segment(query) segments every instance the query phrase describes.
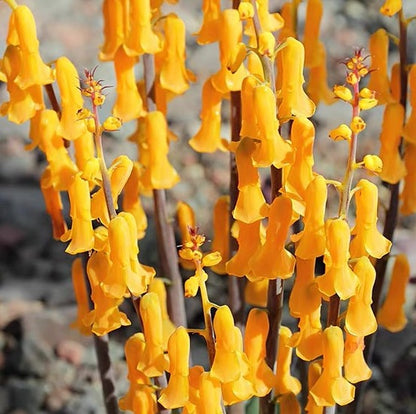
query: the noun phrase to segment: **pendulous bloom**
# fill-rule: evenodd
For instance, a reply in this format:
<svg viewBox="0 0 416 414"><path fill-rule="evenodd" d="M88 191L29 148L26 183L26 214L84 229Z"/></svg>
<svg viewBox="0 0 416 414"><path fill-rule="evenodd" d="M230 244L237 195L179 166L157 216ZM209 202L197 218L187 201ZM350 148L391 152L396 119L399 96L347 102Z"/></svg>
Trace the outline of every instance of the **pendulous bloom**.
<svg viewBox="0 0 416 414"><path fill-rule="evenodd" d="M344 352L344 368L345 378L350 382L354 384L358 382L367 380L371 377L372 371L368 366L364 358L363 352L365 347L364 341L364 337L360 336L355 336L347 332L346 331L346 336Z"/></svg>
<svg viewBox="0 0 416 414"><path fill-rule="evenodd" d="M380 11L382 14L390 17L394 15L402 9L402 0L385 0L385 3L381 6Z"/></svg>
<svg viewBox="0 0 416 414"><path fill-rule="evenodd" d="M222 196L217 201L214 207L213 228L214 233L211 250L214 252L219 252L222 258L221 262L211 267L213 271L219 274L226 274L226 262L229 257L229 239L228 237L230 228L229 205L229 196Z"/></svg>

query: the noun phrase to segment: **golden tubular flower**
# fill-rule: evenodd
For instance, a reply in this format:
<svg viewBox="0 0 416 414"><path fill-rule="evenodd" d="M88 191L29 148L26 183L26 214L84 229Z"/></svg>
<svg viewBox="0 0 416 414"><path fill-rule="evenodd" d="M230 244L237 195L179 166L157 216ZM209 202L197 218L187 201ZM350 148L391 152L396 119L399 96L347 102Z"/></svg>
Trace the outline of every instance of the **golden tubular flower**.
<svg viewBox="0 0 416 414"><path fill-rule="evenodd" d="M208 372L204 372L200 375L199 384L199 399L196 404L196 408L195 413L206 414L223 414L222 401L221 383L215 378Z"/></svg>
<svg viewBox="0 0 416 414"><path fill-rule="evenodd" d="M87 131L74 141L74 154L77 167L85 174L87 169L92 167L91 164L89 168L87 165L92 163L98 167L97 169L93 168L97 174L93 174L94 179L97 178L98 173L99 169L98 160L94 156L95 154L93 138L91 132Z"/></svg>
<svg viewBox="0 0 416 414"><path fill-rule="evenodd" d="M389 41L387 32L383 29L379 29L375 33L371 35L369 42L369 50L371 58L371 66L369 70L369 76L368 89L375 91L376 98L379 104L391 103L393 100L390 90L390 84L388 76L388 47Z"/></svg>
<svg viewBox="0 0 416 414"><path fill-rule="evenodd" d="M320 25L323 12L322 0L308 0L306 10L305 24L304 31L303 42L305 50L305 67L311 68L319 66L322 64L322 54L316 53L320 46L319 37Z"/></svg>
<svg viewBox="0 0 416 414"><path fill-rule="evenodd" d="M416 64L412 65L408 75L409 84L410 92L410 104L412 109L410 115L407 120L403 130L403 137L409 142L416 145Z"/></svg>
<svg viewBox="0 0 416 414"><path fill-rule="evenodd" d="M190 343L189 335L184 327L178 327L169 338L168 346L169 366L168 370L170 374L169 382L166 388L162 390L160 397L157 401L166 408L171 409L178 408L184 406L189 399L189 365Z"/></svg>
<svg viewBox="0 0 416 414"><path fill-rule="evenodd" d="M42 88L40 85L34 85L24 89L20 88L16 82L22 62L21 53L19 47L10 44L6 49L3 59L0 62L0 68L3 72L6 78L7 84L7 88L10 98L9 102L2 103L0 107L0 116L7 115L9 121L20 124L34 117L37 111L42 110L44 107Z"/></svg>
<svg viewBox="0 0 416 414"><path fill-rule="evenodd" d="M351 333L346 332L346 336L344 352L344 368L345 378L350 382L354 384L358 382L367 380L371 377L372 371L368 366L364 358L363 352L365 347L364 341L364 337L356 336L349 334Z"/></svg>
<svg viewBox="0 0 416 414"><path fill-rule="evenodd" d="M201 27L198 33L194 33L197 37L197 43L201 45L211 43L219 40L219 20L221 5L220 6L221 0L203 0L202 8L203 16L203 22Z"/></svg>
<svg viewBox="0 0 416 414"><path fill-rule="evenodd" d="M291 393L284 394L278 397L277 401L279 405L279 413L282 414L301 414L301 406L294 393L290 392Z"/></svg>
<svg viewBox="0 0 416 414"><path fill-rule="evenodd" d="M294 211L299 214L303 215L305 213L306 191L307 188L314 178L314 174L312 168L314 164L313 151L313 147L315 136L315 129L311 121L301 115L293 120L291 131L291 138L293 153L293 160L283 171L283 189L285 194L292 199Z"/></svg>
<svg viewBox="0 0 416 414"><path fill-rule="evenodd" d="M75 140L87 132L87 128L85 122L79 121L78 112L83 106L83 99L80 89L79 76L75 67L67 57L60 57L56 62L56 78L61 98L61 117L57 133L66 139L71 140Z"/></svg>
<svg viewBox="0 0 416 414"><path fill-rule="evenodd" d="M413 214L416 210L416 168L413 168L416 157L416 144L410 143L406 145L406 148L404 158L404 160L407 172L404 178L404 184L402 192L400 196L402 201L402 205L400 211L404 215L408 215Z"/></svg>
<svg viewBox="0 0 416 414"><path fill-rule="evenodd" d="M322 374L322 360L318 360L309 364L308 373L308 389L310 390ZM324 407L320 406L316 404L314 399L310 393L308 394L307 403L304 409L310 414L324 414Z"/></svg>
<svg viewBox="0 0 416 414"><path fill-rule="evenodd" d="M304 215L304 230L297 234L292 236L292 241L297 242L295 253L297 257L304 259L310 259L318 257L324 254L326 245L325 234L324 220L327 197L327 188L325 179L320 175L316 175L306 189L304 197L306 205Z"/></svg>
<svg viewBox="0 0 416 414"><path fill-rule="evenodd" d="M323 358L323 370L321 375L310 390L312 396L318 406L332 406L336 404L344 406L354 400L355 387L348 382L342 375L343 358L344 348L344 343L342 331L338 326L330 326L324 330L323 337L323 345L324 349Z"/></svg>
<svg viewBox="0 0 416 414"><path fill-rule="evenodd" d="M291 148L290 144L281 137L279 133L279 122L276 116L276 101L275 96L271 88L265 85L258 85L253 92L253 107L256 120L257 130L257 137L260 141L258 148L254 151L252 156L253 160L253 164L257 167L269 167L272 163L277 169L290 162Z"/></svg>
<svg viewBox="0 0 416 414"><path fill-rule="evenodd" d="M276 396L292 393L296 395L301 391L301 385L299 380L291 375L290 369L292 357L292 349L289 344L292 334L289 328L281 325L279 333L278 347L276 361L276 371L274 388L274 392Z"/></svg>
<svg viewBox="0 0 416 414"><path fill-rule="evenodd" d="M104 42L99 53L99 60L106 61L113 60L116 53L120 46L124 43L125 37L125 0L103 0L102 10L104 22L103 26Z"/></svg>
<svg viewBox="0 0 416 414"><path fill-rule="evenodd" d="M269 58L273 58L276 41L274 35L270 32L264 31L258 35L258 51L261 55L265 55L269 57Z"/></svg>
<svg viewBox="0 0 416 414"><path fill-rule="evenodd" d="M119 47L114 58L114 65L117 85L116 87L117 95L113 110L113 115L121 119L123 122L127 122L145 115L145 111L143 107L143 102L136 85L136 81L135 77L134 68L138 58L128 56L123 48Z"/></svg>
<svg viewBox="0 0 416 414"><path fill-rule="evenodd" d="M269 330L269 324L267 312L259 309L251 309L247 318L244 340L244 350L247 356L250 366L250 381L252 382L254 389L254 395L261 397L266 395L270 390L274 383L274 375L272 370L267 364L265 360L266 354L266 341Z"/></svg>
<svg viewBox="0 0 416 414"><path fill-rule="evenodd" d="M300 116L311 117L315 111L315 105L305 93L302 86L304 83L303 71L304 61L304 48L301 42L292 37L288 37L285 42L285 46L280 50L282 71L281 78L281 88L278 92L277 98L278 100L278 117L281 122L285 122L295 117Z"/></svg>
<svg viewBox="0 0 416 414"><path fill-rule="evenodd" d="M217 201L214 207L213 228L214 233L211 248L213 252L217 252L221 255L222 261L219 263L211 267L213 271L219 274L226 274L226 262L229 257L229 231L230 227L229 206L229 196L222 196Z"/></svg>
<svg viewBox="0 0 416 414"><path fill-rule="evenodd" d="M145 170L143 177L143 183L146 189L165 189L172 188L180 179L176 171L169 162L167 157L168 153L168 133L166 120L162 112L157 111L148 112L145 118L146 126L146 143L148 150L148 157L147 162L144 166Z"/></svg>
<svg viewBox="0 0 416 414"><path fill-rule="evenodd" d="M239 143L235 154L239 181L238 186L239 192L235 208L233 212L233 217L238 220L248 224L253 223L267 216L267 205L262 192L260 184L260 179L258 171L253 165L252 160L252 155L256 148L255 142L249 138L243 138Z"/></svg>
<svg viewBox="0 0 416 414"><path fill-rule="evenodd" d="M185 41L185 24L179 17L174 14L169 14L164 20L164 26L165 36L163 49L161 53L163 56L160 71L160 86L164 89L179 95L184 93L189 87L190 81L194 81L195 77L192 72L185 67L185 50L186 46Z"/></svg>
<svg viewBox="0 0 416 414"><path fill-rule="evenodd" d="M119 400L119 407L123 410L128 410L137 413L155 414L157 411L155 387L153 385L149 377L136 368L143 357L146 344L144 338L143 333L137 333L130 337L125 344L125 353L128 371L127 377L129 381L130 385L128 392Z"/></svg>
<svg viewBox="0 0 416 414"><path fill-rule="evenodd" d="M380 11L381 14L391 17L401 10L402 8L402 0L385 0L384 4L381 6Z"/></svg>
<svg viewBox="0 0 416 414"><path fill-rule="evenodd" d="M159 36L152 30L152 21L151 23L152 16L150 0L130 0L129 15L128 25L129 29L128 33L126 37L124 46L128 55L133 56L141 55L146 53L150 54L154 54L160 51L161 46Z"/></svg>
<svg viewBox="0 0 416 414"><path fill-rule="evenodd" d="M407 318L404 311L405 297L406 288L410 274L410 267L406 255L400 253L396 258L392 272L389 288L383 304L377 314L377 320L379 324L391 332L397 332L403 329L407 323Z"/></svg>
<svg viewBox="0 0 416 414"><path fill-rule="evenodd" d="M349 127L345 124L340 124L338 127L330 131L329 136L332 140L336 141L345 140L350 140L352 135L352 132L350 127Z"/></svg>
<svg viewBox="0 0 416 414"><path fill-rule="evenodd" d="M293 273L295 264L295 258L289 251L284 248L292 217L292 204L290 199L284 196L280 196L275 198L270 208L268 224L266 231L266 238L264 243L249 260L249 266L252 272L248 276L250 280L271 279L279 278L286 279L290 277Z"/></svg>
<svg viewBox="0 0 416 414"><path fill-rule="evenodd" d="M269 13L269 0L257 0L256 2L257 10L262 30L270 32L274 32L282 28L284 24L284 20L279 13ZM254 27L252 21L248 21L245 31L247 35L253 36L255 32Z"/></svg>
<svg viewBox="0 0 416 414"><path fill-rule="evenodd" d="M72 268L72 282L75 296L77 304L77 316L75 321L71 325L71 327L77 329L81 334L86 335L91 335L91 328L85 325L83 321L85 316L89 313L89 302L87 289L86 284L86 279L84 276L83 266L81 258L77 258L73 261Z"/></svg>
<svg viewBox="0 0 416 414"><path fill-rule="evenodd" d="M256 117L254 109L254 91L258 84L258 80L253 76L248 76L244 78L242 83L241 96L241 125L240 136L245 137L256 138L258 129L256 122ZM274 112L274 116L277 114ZM277 122L273 122L274 124Z"/></svg>
<svg viewBox="0 0 416 414"><path fill-rule="evenodd" d="M345 319L345 328L350 334L361 337L369 335L377 330L377 322L371 307L372 301L372 291L376 276L374 268L367 256L362 256L357 262L354 267L354 272L357 276L359 280L359 285L356 293L349 301Z"/></svg>
<svg viewBox="0 0 416 414"><path fill-rule="evenodd" d="M356 223L350 234L355 236L351 242L350 249L351 257L356 258L369 255L376 258L381 258L390 251L391 246L391 242L378 231L377 226L378 189L376 185L365 179L361 179L357 184L358 191L355 192L356 210Z"/></svg>
<svg viewBox="0 0 416 414"><path fill-rule="evenodd" d="M94 231L92 225L90 192L88 182L81 178L81 173L77 173L68 189L68 191L70 202L70 215L72 219L72 225L70 230L61 237L61 241L67 241L71 239L71 241L65 251L70 254L75 254L89 251L93 249L94 245Z"/></svg>
<svg viewBox="0 0 416 414"><path fill-rule="evenodd" d="M382 180L392 184L399 182L406 174L406 169L403 161L400 155L399 148L402 132L403 123L405 114L403 106L399 103L391 103L386 106L383 117L382 130L380 136L381 147L379 155L383 163L383 168L380 177Z"/></svg>
<svg viewBox="0 0 416 414"><path fill-rule="evenodd" d="M35 85L44 85L52 83L54 80L52 69L43 62L39 53L39 42L37 38L36 27L35 21L32 13L28 7L24 5L19 5L12 12L12 17L18 39L18 44L21 54L21 60L23 64L20 67L19 73L16 77L15 82L22 90Z"/></svg>
<svg viewBox="0 0 416 414"><path fill-rule="evenodd" d="M358 278L350 268L347 261L350 257L349 251L350 235L350 229L348 223L342 218L327 220L325 227L326 231L327 249L324 257L324 261L326 266L326 271L324 275L317 278L319 290L328 297L332 296L336 293L343 300L347 299L355 294L358 286Z"/></svg>
<svg viewBox="0 0 416 414"><path fill-rule="evenodd" d="M200 115L201 121L201 125L197 133L190 139L189 144L195 151L211 153L219 149L224 150L223 146L221 142L221 112L222 94L217 91L213 86L210 78L208 78L203 85L202 94L202 107Z"/></svg>
<svg viewBox="0 0 416 414"><path fill-rule="evenodd" d="M151 292L144 295L140 302L140 315L142 319L143 328L146 344L143 357L139 362L137 368L145 373L149 377L154 377L162 375L164 371L168 368L168 362L164 354L163 339L163 326L161 308L158 295Z"/></svg>

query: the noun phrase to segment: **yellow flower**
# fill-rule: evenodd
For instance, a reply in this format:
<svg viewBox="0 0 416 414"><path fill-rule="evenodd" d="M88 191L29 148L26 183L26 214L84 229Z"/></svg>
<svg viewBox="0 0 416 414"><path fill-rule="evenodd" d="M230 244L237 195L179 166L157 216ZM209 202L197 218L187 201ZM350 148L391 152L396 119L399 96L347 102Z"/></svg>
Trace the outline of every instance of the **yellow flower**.
<svg viewBox="0 0 416 414"><path fill-rule="evenodd" d="M359 108L362 110L367 110L371 109L377 105L378 103L377 99L373 98L361 98L359 101Z"/></svg>
<svg viewBox="0 0 416 414"><path fill-rule="evenodd" d="M99 53L99 60L106 61L113 60L116 52L124 42L125 38L125 23L124 25L125 15L124 2L121 0L104 0L102 7L103 16L104 22L103 26L104 42Z"/></svg>
<svg viewBox="0 0 416 414"><path fill-rule="evenodd" d="M112 116L110 116L106 118L102 125L104 130L109 131L116 131L120 129L122 125L121 119L118 117Z"/></svg>
<svg viewBox="0 0 416 414"><path fill-rule="evenodd" d="M301 406L294 393L290 392L279 396L277 399L277 401L279 405L279 413L282 414L301 414Z"/></svg>
<svg viewBox="0 0 416 414"><path fill-rule="evenodd" d="M265 55L269 57L273 57L274 53L274 50L276 41L274 35L270 32L264 31L259 35L258 40L259 44L258 46L258 50L261 55Z"/></svg>
<svg viewBox="0 0 416 414"><path fill-rule="evenodd" d="M397 332L403 329L407 323L407 319L404 311L405 295L406 288L410 274L410 267L406 255L400 253L396 258L392 272L389 288L382 306L378 312L377 316L377 320L379 324L391 332Z"/></svg>
<svg viewBox="0 0 416 414"><path fill-rule="evenodd" d="M229 257L229 230L230 226L229 207L229 196L222 196L217 201L214 207L213 228L214 235L211 248L213 252L218 252L221 256L221 262L212 267L213 271L219 274L226 274L226 266L225 264Z"/></svg>
<svg viewBox="0 0 416 414"><path fill-rule="evenodd" d="M381 173L383 165L382 161L379 156L367 154L363 159L364 166L368 171L373 172L378 174Z"/></svg>
<svg viewBox="0 0 416 414"><path fill-rule="evenodd" d="M336 96L341 99L347 102L350 102L352 99L353 98L352 93L350 89L344 86L338 85L336 85L333 87L333 91Z"/></svg>
<svg viewBox="0 0 416 414"><path fill-rule="evenodd" d="M129 121L145 115L145 111L143 107L143 102L137 87L134 70L138 59L128 56L123 48L121 46L114 55L114 65L116 77L116 90L117 94L115 103L113 109L113 117L120 118L124 123ZM103 124L104 129L113 130L121 128L121 122L115 129L109 129Z"/></svg>
<svg viewBox="0 0 416 414"><path fill-rule="evenodd" d="M245 137L256 138L257 136L258 130L256 122L256 117L254 109L254 91L258 84L257 79L253 76L248 76L244 78L242 83L241 94L241 125L240 136ZM276 115L276 110L274 113L274 118ZM276 120L272 123L276 124ZM274 108L276 103L273 103ZM278 125L273 125L276 127Z"/></svg>
<svg viewBox="0 0 416 414"><path fill-rule="evenodd" d="M250 2L246 1L242 1L244 2L240 2L238 6L238 10L240 17L241 20L246 20L253 17L254 15L254 10L253 6Z"/></svg>
<svg viewBox="0 0 416 414"><path fill-rule="evenodd" d="M244 294L245 302L250 305L254 306L263 307L267 307L267 302L268 280L264 279L259 281L254 281L254 282L247 280L245 287Z"/></svg>
<svg viewBox="0 0 416 414"><path fill-rule="evenodd" d="M371 377L372 371L368 366L364 358L363 352L365 347L364 341L364 337L351 335L350 333L346 332L346 336L344 352L344 366L345 378L350 382L354 384L358 382L367 380Z"/></svg>
<svg viewBox="0 0 416 414"><path fill-rule="evenodd" d="M368 85L368 89L375 91L375 96L378 101L378 103L382 105L393 101L390 90L390 84L388 76L388 53L389 41L387 32L383 29L380 29L370 36L369 45L369 53L371 57L371 65Z"/></svg>
<svg viewBox="0 0 416 414"><path fill-rule="evenodd" d="M304 56L304 48L301 42L291 37L286 39L285 45L278 54L281 60L282 75L281 82L281 88L278 92L278 116L280 121L284 122L294 117L300 116L311 117L315 111L315 105L307 96L302 87L304 80L303 74Z"/></svg>
<svg viewBox="0 0 416 414"><path fill-rule="evenodd" d="M385 3L381 6L380 11L381 14L391 17L401 10L402 8L402 0L385 0Z"/></svg>
<svg viewBox="0 0 416 414"><path fill-rule="evenodd" d="M322 360L317 360L309 364L308 375L308 389L310 390L319 378L322 372ZM309 414L323 414L325 408L317 405L314 399L309 392L307 402L305 409Z"/></svg>
<svg viewBox="0 0 416 414"><path fill-rule="evenodd" d="M409 99L410 103L412 109L410 114L403 129L403 137L409 142L416 145L416 65L412 65L408 75L409 83L410 95Z"/></svg>
<svg viewBox="0 0 416 414"><path fill-rule="evenodd" d="M365 256L362 256L357 262L354 267L354 272L358 277L359 281L359 285L356 293L349 301L345 319L345 325L346 329L350 334L361 337L369 335L377 330L377 322L371 307L372 301L372 291L376 276L374 268L369 259Z"/></svg>
<svg viewBox="0 0 416 414"><path fill-rule="evenodd" d="M322 63L322 54L316 53L320 46L319 37L320 25L323 12L322 0L310 0L307 2L306 11L305 24L303 37L304 41L303 42L305 49L305 66L309 68L320 66Z"/></svg>
<svg viewBox="0 0 416 414"><path fill-rule="evenodd" d="M244 350L247 356L250 366L250 381L252 382L254 389L254 395L261 397L266 395L272 387L274 382L274 375L272 370L267 364L265 360L266 354L266 342L269 329L269 322L267 312L259 309L253 309L248 313L244 338Z"/></svg>
<svg viewBox="0 0 416 414"><path fill-rule="evenodd" d="M352 258L357 258L365 255L369 255L373 257L380 258L389 252L391 247L391 242L378 231L377 226L378 189L376 185L365 179L361 179L357 185L358 191L355 192L356 209L356 223L351 233L355 236L350 245L350 250Z"/></svg>
<svg viewBox="0 0 416 414"><path fill-rule="evenodd" d="M330 131L329 136L332 140L336 141L345 140L350 140L352 135L352 132L350 127L349 127L345 124L340 124L338 127Z"/></svg>
<svg viewBox="0 0 416 414"><path fill-rule="evenodd" d="M350 228L345 220L339 218L337 219L329 219L326 223L326 230L327 250L325 254L324 261L326 265L326 271L324 275L317 278L319 289L322 293L329 297L336 293L343 300L347 299L354 295L358 286L358 278L350 268L348 264L349 255Z"/></svg>
<svg viewBox="0 0 416 414"><path fill-rule="evenodd" d="M324 330L323 337L323 345L324 349L323 358L323 370L321 375L310 390L310 392L317 405L322 406L345 405L353 401L355 392L355 387L348 382L342 375L344 344L343 335L341 329L337 326L330 326Z"/></svg>
<svg viewBox="0 0 416 414"><path fill-rule="evenodd" d="M178 327L169 338L168 346L169 366L168 370L170 374L169 382L166 388L163 389L158 400L165 408L172 409L181 407L185 405L189 398L189 383L188 379L189 375L189 365L190 343L189 335L184 327Z"/></svg>
<svg viewBox="0 0 416 414"><path fill-rule="evenodd" d="M219 30L219 20L221 5L220 6L221 0L203 0L202 10L203 14L203 22L199 32L195 34L197 37L197 43L201 45L211 43L217 41L219 38L220 33Z"/></svg>
<svg viewBox="0 0 416 414"><path fill-rule="evenodd" d="M291 222L292 214L292 204L290 199L284 196L279 196L273 202L270 208L268 225L266 231L266 238L264 243L249 260L249 266L252 272L247 276L251 280L270 279L281 278L285 279L290 277L293 273L295 264L295 258L285 247L286 239Z"/></svg>
<svg viewBox="0 0 416 414"><path fill-rule="evenodd" d="M295 28L296 24L294 20L296 6L298 5L291 2L286 2L282 4L280 14L284 24L279 32L278 37L279 42L283 42L285 40L289 37L296 38L296 32Z"/></svg>
<svg viewBox="0 0 416 414"><path fill-rule="evenodd" d="M269 7L269 0L257 0L256 4L261 27L265 31L274 32L282 28L284 24L283 20L279 13L269 13L270 8ZM245 33L250 36L254 35L254 29L252 21L248 21Z"/></svg>
<svg viewBox="0 0 416 414"><path fill-rule="evenodd" d="M163 326L160 302L157 294L152 292L151 292L144 295L140 301L140 315L142 320L143 328L146 344L143 357L139 362L137 368L145 373L149 377L154 377L162 375L164 371L168 368L168 362L164 354L163 333Z"/></svg>
<svg viewBox="0 0 416 414"><path fill-rule="evenodd" d="M365 129L366 125L363 119L359 116L354 116L350 124L350 127L353 133L357 134L361 132Z"/></svg>
<svg viewBox="0 0 416 414"><path fill-rule="evenodd" d="M179 17L174 14L169 14L164 20L164 27L165 35L164 46L162 52L162 62L160 70L160 84L162 88L177 94L183 94L189 87L189 82L195 80L195 78L191 71L185 68L185 24Z"/></svg>
<svg viewBox="0 0 416 414"><path fill-rule="evenodd" d="M402 201L402 205L400 211L402 214L407 215L414 213L416 210L416 168L413 168L414 162L416 155L416 145L412 143L408 143L406 147L404 158L407 173L404 178L404 184L402 192L400 196Z"/></svg>
<svg viewBox="0 0 416 414"><path fill-rule="evenodd" d="M222 401L221 383L208 372L203 372L199 378L199 397L197 401L195 401L195 413L206 414L223 414Z"/></svg>

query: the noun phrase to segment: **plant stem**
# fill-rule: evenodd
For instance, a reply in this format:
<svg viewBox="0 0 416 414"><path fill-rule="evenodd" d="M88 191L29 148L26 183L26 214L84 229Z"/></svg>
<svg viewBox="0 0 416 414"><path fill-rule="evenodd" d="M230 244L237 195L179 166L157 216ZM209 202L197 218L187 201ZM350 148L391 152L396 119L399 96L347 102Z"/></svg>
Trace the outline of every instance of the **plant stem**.
<svg viewBox="0 0 416 414"><path fill-rule="evenodd" d="M166 195L164 190L159 190L153 189L154 210L158 250L161 269L163 276L169 278L171 284L167 290L167 303L169 315L173 323L177 326L187 326L182 281L178 265L176 245L173 229L168 220L166 205ZM148 111L156 111L156 107L154 90L155 74L154 59L153 55L147 54L143 55L144 74L146 97L146 105Z"/></svg>

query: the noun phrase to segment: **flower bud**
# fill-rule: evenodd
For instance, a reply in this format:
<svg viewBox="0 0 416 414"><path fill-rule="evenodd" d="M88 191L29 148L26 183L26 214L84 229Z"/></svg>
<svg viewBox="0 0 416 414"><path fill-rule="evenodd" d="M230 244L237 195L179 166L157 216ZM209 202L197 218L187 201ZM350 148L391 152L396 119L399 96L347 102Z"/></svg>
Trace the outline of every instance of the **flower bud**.
<svg viewBox="0 0 416 414"><path fill-rule="evenodd" d="M351 138L352 132L350 128L345 124L341 124L336 128L330 131L329 136L332 140L337 141L346 140L350 140Z"/></svg>
<svg viewBox="0 0 416 414"><path fill-rule="evenodd" d="M383 165L382 161L378 156L369 154L364 157L363 161L364 163L364 167L368 170L375 173L381 173Z"/></svg>
<svg viewBox="0 0 416 414"><path fill-rule="evenodd" d="M353 97L350 89L344 86L339 85L335 85L333 88L333 91L336 96L341 99L347 102L351 101Z"/></svg>

